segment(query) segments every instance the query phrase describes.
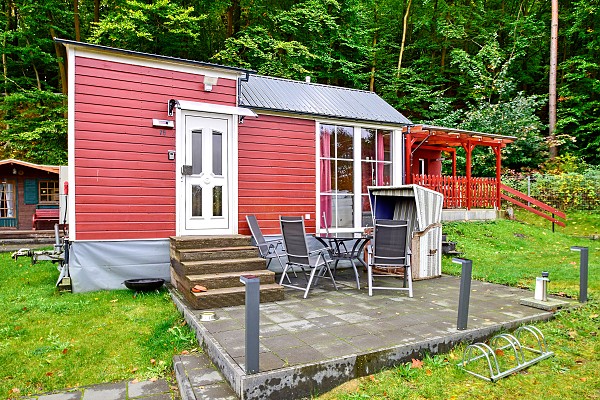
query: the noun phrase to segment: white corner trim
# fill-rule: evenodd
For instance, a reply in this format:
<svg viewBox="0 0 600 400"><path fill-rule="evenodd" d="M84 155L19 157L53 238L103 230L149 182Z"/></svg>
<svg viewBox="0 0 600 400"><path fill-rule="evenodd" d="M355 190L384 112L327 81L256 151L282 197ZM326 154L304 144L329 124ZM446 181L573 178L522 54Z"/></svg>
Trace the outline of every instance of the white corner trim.
<svg viewBox="0 0 600 400"><path fill-rule="evenodd" d="M252 117L259 117L255 112L248 108L206 103L202 102L196 102L190 101L178 100L179 108L186 111L192 111L221 114Z"/></svg>
<svg viewBox="0 0 600 400"><path fill-rule="evenodd" d="M76 240L77 236L77 231L75 201L76 192L75 179L75 89L76 49L67 47L67 63L68 67L67 74L68 86L67 90L68 114L68 151L67 180L68 184L67 207L69 226L69 240Z"/></svg>

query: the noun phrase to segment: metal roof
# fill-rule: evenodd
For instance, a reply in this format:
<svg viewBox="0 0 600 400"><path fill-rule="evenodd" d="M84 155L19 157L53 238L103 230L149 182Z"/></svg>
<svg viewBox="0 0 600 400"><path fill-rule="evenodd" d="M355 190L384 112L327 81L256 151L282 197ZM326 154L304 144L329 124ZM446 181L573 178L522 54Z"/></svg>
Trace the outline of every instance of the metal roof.
<svg viewBox="0 0 600 400"><path fill-rule="evenodd" d="M412 125L410 121L376 94L371 92L332 86L251 74L248 81L241 81L239 105L257 110L265 110L326 117L337 119L364 121L397 125Z"/></svg>

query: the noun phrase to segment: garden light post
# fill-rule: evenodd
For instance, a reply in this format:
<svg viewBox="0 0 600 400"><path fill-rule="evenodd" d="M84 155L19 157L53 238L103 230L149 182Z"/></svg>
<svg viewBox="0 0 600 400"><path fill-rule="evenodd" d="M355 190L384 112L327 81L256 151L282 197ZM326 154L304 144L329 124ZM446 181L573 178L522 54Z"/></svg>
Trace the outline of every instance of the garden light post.
<svg viewBox="0 0 600 400"><path fill-rule="evenodd" d="M463 265L462 266L459 294L459 299L457 323L457 330L465 330L467 327L471 286L472 266L472 260L460 258L453 258L451 262Z"/></svg>
<svg viewBox="0 0 600 400"><path fill-rule="evenodd" d="M258 277L251 275L241 275L239 281L245 285L245 358L246 374L252 374L259 372L259 328L260 280Z"/></svg>
<svg viewBox="0 0 600 400"><path fill-rule="evenodd" d="M580 252L580 285L579 302L583 303L587 302L588 272L588 247L573 246L570 250Z"/></svg>

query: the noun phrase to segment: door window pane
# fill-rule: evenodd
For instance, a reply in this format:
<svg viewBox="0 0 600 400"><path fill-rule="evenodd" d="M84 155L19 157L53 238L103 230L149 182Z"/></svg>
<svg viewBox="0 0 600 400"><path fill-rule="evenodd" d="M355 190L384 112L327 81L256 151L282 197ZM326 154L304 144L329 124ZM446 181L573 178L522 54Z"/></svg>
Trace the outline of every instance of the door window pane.
<svg viewBox="0 0 600 400"><path fill-rule="evenodd" d="M199 185L192 185L192 216L197 217L201 217L202 215L202 187Z"/></svg>
<svg viewBox="0 0 600 400"><path fill-rule="evenodd" d="M378 149L377 160L381 160L391 162L391 131L381 130L377 130L378 142Z"/></svg>
<svg viewBox="0 0 600 400"><path fill-rule="evenodd" d="M337 163L336 174L337 172L337 189L338 193L340 192L353 193L353 176L354 178L353 169L353 161L342 161L338 160Z"/></svg>
<svg viewBox="0 0 600 400"><path fill-rule="evenodd" d="M195 176L202 172L202 130L193 130L192 133L192 150L191 148L192 154L192 172Z"/></svg>
<svg viewBox="0 0 600 400"><path fill-rule="evenodd" d="M339 159L353 159L353 128L349 127L345 127L337 126L337 152L336 157Z"/></svg>
<svg viewBox="0 0 600 400"><path fill-rule="evenodd" d="M361 160L375 160L375 134L376 130L372 129L361 129Z"/></svg>
<svg viewBox="0 0 600 400"><path fill-rule="evenodd" d="M212 136L212 144L213 174L220 176L223 172L223 160L222 137L222 133L217 131L213 131Z"/></svg>
<svg viewBox="0 0 600 400"><path fill-rule="evenodd" d="M362 205L361 209L362 213L362 226L364 227L373 226L373 219L372 219L370 203L368 195L362 195L361 197Z"/></svg>
<svg viewBox="0 0 600 400"><path fill-rule="evenodd" d="M222 186L215 186L213 189L213 216L223 216L223 208L222 204L223 198L223 190Z"/></svg>
<svg viewBox="0 0 600 400"><path fill-rule="evenodd" d="M333 222L333 228L353 228L354 202L354 198L352 194L343 194L341 195L334 196L333 209L333 215L335 219L335 222Z"/></svg>

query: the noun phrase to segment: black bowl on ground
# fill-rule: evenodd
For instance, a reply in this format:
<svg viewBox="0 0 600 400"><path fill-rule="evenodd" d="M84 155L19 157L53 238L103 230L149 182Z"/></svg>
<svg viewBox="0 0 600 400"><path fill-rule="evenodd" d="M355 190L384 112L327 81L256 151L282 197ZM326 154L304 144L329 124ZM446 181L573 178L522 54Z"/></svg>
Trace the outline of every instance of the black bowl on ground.
<svg viewBox="0 0 600 400"><path fill-rule="evenodd" d="M145 291L152 291L158 289L164 284L165 280L160 278L143 278L141 279L133 279L125 280L124 283L126 287L132 290L144 292Z"/></svg>

